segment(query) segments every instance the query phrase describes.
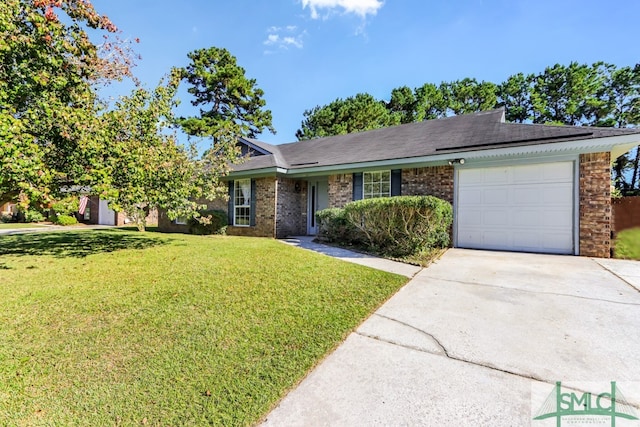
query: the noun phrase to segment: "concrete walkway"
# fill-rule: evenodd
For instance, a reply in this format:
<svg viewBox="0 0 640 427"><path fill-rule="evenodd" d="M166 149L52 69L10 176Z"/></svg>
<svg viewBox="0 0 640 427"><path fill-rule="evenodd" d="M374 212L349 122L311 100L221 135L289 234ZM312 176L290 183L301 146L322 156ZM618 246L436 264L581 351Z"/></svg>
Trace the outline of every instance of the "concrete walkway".
<svg viewBox="0 0 640 427"><path fill-rule="evenodd" d="M377 257L371 255L359 253L336 247L316 243L313 236L296 236L280 240L283 242L298 247L310 250L340 259L349 262L405 276L411 278L421 271L422 267L407 264Z"/></svg>
<svg viewBox="0 0 640 427"><path fill-rule="evenodd" d="M629 411L640 412L640 294L637 280L640 276L640 262L595 259L576 257L451 249L436 263L421 271L403 288L367 320L280 402L265 420L264 426L385 426L408 425L443 426L556 426L556 419L533 420L558 381L578 393L588 391L597 394L608 390L610 381L615 381L624 392ZM617 419L619 426L627 420Z"/></svg>

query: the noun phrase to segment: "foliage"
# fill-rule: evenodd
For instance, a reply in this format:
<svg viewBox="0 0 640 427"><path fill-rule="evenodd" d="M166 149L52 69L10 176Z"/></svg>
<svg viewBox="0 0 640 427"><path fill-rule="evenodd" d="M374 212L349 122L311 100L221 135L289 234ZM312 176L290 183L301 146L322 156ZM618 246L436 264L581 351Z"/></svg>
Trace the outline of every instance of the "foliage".
<svg viewBox="0 0 640 427"><path fill-rule="evenodd" d="M348 204L344 207L346 219L365 237L371 249L394 256L405 256L429 249L447 247L451 241L449 235L453 219L452 208L450 203L432 196L399 196L359 200Z"/></svg>
<svg viewBox="0 0 640 427"><path fill-rule="evenodd" d="M194 98L191 103L195 106L200 106L200 117L180 118L179 123L187 134L200 137L216 137L222 132L232 131L238 136L247 136L253 138L266 129L274 133L271 111L264 109L266 103L263 90L257 87L255 79L248 79L245 75L245 70L237 64L236 58L223 48L212 47L207 49L199 49L187 54L191 62L186 68L177 70L181 78L190 84L188 91Z"/></svg>
<svg viewBox="0 0 640 427"><path fill-rule="evenodd" d="M434 249L447 247L450 242L450 232L453 219L452 207L450 203L432 196L400 196L360 200L349 203L342 209L333 208L323 210L317 213L319 224L319 236L326 241L351 244L364 244L368 250L395 257L405 257Z"/></svg>
<svg viewBox="0 0 640 427"><path fill-rule="evenodd" d="M74 196L69 196L55 202L51 206L51 210L57 215L71 215L78 211L79 207L79 202L78 197Z"/></svg>
<svg viewBox="0 0 640 427"><path fill-rule="evenodd" d="M0 419L7 425L256 425L274 405L376 308L406 283L406 278L348 263L266 239L140 233L111 229L4 236L0 241L0 369Z"/></svg>
<svg viewBox="0 0 640 427"><path fill-rule="evenodd" d="M190 219L188 223L189 227L189 231L191 234L202 235L225 235L228 222L228 218L227 213L221 210L202 210L204 211L199 211L197 216Z"/></svg>
<svg viewBox="0 0 640 427"><path fill-rule="evenodd" d="M467 114L482 111L489 110L495 108L497 103L497 87L494 83L488 82L482 82L478 83L475 79L470 78L466 78L461 80L445 83L440 86L440 90L447 106L448 111L455 115Z"/></svg>
<svg viewBox="0 0 640 427"><path fill-rule="evenodd" d="M304 140L335 135L345 134L380 128L400 123L400 116L389 113L384 103L376 100L370 94L358 94L355 96L344 99L338 99L323 107L317 106L310 110L305 111L301 129L296 132L296 137L300 140Z"/></svg>
<svg viewBox="0 0 640 427"><path fill-rule="evenodd" d="M79 201L77 196L68 196L51 204L51 210L50 219L56 224L65 226L78 224L78 222L74 214L79 210Z"/></svg>
<svg viewBox="0 0 640 427"><path fill-rule="evenodd" d="M347 243L351 244L358 243L362 239L359 238L357 229L347 220L344 209L338 208L327 208L316 213L318 228L317 236L319 240L335 243Z"/></svg>
<svg viewBox="0 0 640 427"><path fill-rule="evenodd" d="M614 248L614 258L635 260L640 261L640 228L634 228L617 232Z"/></svg>
<svg viewBox="0 0 640 427"><path fill-rule="evenodd" d="M139 230L144 231L149 210L159 208L166 209L170 218L174 219L179 216L192 217L201 206L193 200L211 199L226 197L227 188L219 179L229 172L230 165L238 161L240 153L236 144L235 134L221 123L217 127L215 150L210 150L204 158L199 159L194 145L188 148L180 145L170 127L174 120L172 110L179 75L174 73L168 81L151 92L142 88L136 88L129 97L122 97L116 104L117 108L104 116L105 128L110 137L109 154L113 193L103 194L103 198L110 200L110 207L117 211L123 210L136 224Z"/></svg>
<svg viewBox="0 0 640 427"><path fill-rule="evenodd" d="M25 209L23 208L19 208L17 214L18 221L28 223L41 222L45 220L45 215L39 210L35 208L29 208Z"/></svg>
<svg viewBox="0 0 640 427"><path fill-rule="evenodd" d="M73 216L65 214L56 214L54 217L54 223L60 225L65 226L74 225L78 223L78 222L75 216Z"/></svg>
<svg viewBox="0 0 640 427"><path fill-rule="evenodd" d="M0 5L0 132L0 203L9 200L19 200L21 206L46 206L61 195L61 189L70 184L83 185L100 185L104 176L103 153L105 141L100 129L98 117L98 104L95 89L97 84L129 76L132 62L128 44L110 36L116 32L116 27L108 18L97 13L89 0L3 0ZM104 33L106 41L100 46L95 45L89 38L88 31Z"/></svg>

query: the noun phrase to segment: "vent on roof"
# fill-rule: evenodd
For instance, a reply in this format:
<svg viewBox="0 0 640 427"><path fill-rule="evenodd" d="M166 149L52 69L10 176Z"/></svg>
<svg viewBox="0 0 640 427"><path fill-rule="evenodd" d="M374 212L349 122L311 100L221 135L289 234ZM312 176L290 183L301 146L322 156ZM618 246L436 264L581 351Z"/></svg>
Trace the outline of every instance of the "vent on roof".
<svg viewBox="0 0 640 427"><path fill-rule="evenodd" d="M291 164L291 166L297 166L314 165L319 163L316 160L315 162L311 162L295 163Z"/></svg>

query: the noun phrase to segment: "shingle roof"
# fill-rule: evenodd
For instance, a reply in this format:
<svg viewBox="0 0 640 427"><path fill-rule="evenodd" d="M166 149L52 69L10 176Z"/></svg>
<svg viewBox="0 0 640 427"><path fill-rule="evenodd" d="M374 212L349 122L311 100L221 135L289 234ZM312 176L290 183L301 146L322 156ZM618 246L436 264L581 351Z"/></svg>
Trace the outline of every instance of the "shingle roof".
<svg viewBox="0 0 640 427"><path fill-rule="evenodd" d="M446 153L451 154L461 152L521 146L547 144L559 142L600 138L640 133L640 129L628 129L562 126L504 123L504 109L500 109L479 113L418 122L351 134L328 137L279 145L273 145L254 140L250 142L273 154L253 157L243 164L233 167L237 172L272 167L295 169L397 159L407 159Z"/></svg>

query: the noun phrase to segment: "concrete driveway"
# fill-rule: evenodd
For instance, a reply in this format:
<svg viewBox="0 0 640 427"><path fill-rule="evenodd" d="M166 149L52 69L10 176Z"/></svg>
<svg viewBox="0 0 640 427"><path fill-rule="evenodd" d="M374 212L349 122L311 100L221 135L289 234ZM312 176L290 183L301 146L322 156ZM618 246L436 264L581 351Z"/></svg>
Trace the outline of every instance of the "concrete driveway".
<svg viewBox="0 0 640 427"><path fill-rule="evenodd" d="M556 418L539 421L531 421L557 381L580 392L590 391L598 393L612 381L617 381L633 411L640 412L640 262L543 255L451 249L435 264L422 271L353 333L268 415L265 425L284 426L424 425L443 426L556 426Z"/></svg>

